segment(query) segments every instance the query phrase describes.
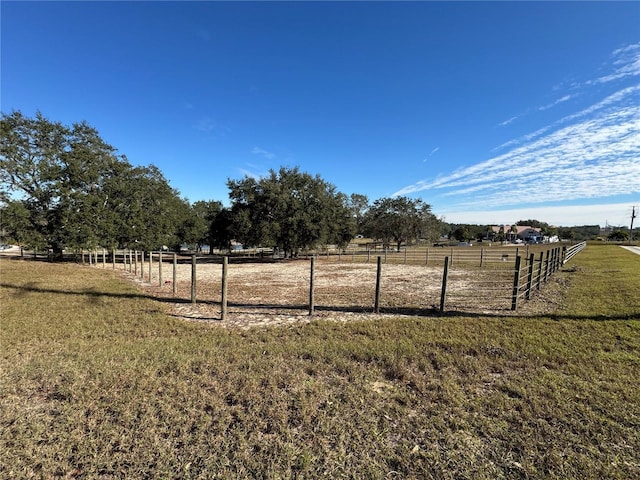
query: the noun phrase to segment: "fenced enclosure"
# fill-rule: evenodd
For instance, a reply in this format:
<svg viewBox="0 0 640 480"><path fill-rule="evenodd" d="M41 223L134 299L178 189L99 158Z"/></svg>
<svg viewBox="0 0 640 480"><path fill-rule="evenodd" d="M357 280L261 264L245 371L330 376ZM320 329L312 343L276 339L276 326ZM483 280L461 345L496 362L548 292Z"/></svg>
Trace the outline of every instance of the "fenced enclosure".
<svg viewBox="0 0 640 480"><path fill-rule="evenodd" d="M82 254L82 263L104 268L121 269L139 281L155 289L153 294L171 299L185 311L196 309L200 317L225 320L232 316L259 314L277 316L321 315L330 312L355 313L398 313L417 314L440 313L449 311L475 313L503 313L516 310L539 291L554 273L586 246L584 242L573 246L535 245L518 247L472 248L418 248L401 251L358 251L314 252L306 258L280 259L272 254L248 257L179 255L165 252L105 251Z"/></svg>

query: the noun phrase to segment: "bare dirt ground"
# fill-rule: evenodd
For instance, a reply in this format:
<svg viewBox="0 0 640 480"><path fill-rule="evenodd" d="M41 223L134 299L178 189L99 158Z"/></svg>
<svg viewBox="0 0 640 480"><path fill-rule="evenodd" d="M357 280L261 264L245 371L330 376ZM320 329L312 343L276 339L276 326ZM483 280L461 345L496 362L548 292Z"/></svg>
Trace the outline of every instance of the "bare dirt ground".
<svg viewBox="0 0 640 480"><path fill-rule="evenodd" d="M170 306L171 315L189 320L209 322L213 325L245 328L268 325L285 325L311 321L316 318L338 321L353 321L373 318L377 269L375 263L337 263L316 261L314 277L314 316L309 316L309 297L310 263L306 260L269 263L231 263L228 267L228 315L224 322L221 321L222 264L197 264L196 303L191 302L191 264L178 264L175 273L177 293L173 294L173 264L164 262L161 283L157 263L152 266L152 277L150 282L146 264L143 278L132 273L123 273L147 293L164 299ZM407 315L432 315L439 311L443 272L441 267L409 265L383 264L381 272L380 312L376 318ZM501 269L467 269L458 268L449 271L446 310L486 315L510 315L512 278L512 271Z"/></svg>

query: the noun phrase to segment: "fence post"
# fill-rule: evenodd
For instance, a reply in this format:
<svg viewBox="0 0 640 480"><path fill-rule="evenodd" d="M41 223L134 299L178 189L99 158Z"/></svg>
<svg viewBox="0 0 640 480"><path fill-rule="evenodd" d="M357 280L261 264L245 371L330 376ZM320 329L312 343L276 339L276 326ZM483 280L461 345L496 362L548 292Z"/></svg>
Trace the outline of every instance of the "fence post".
<svg viewBox="0 0 640 480"><path fill-rule="evenodd" d="M163 287L163 274L162 270L163 262L163 253L162 248L159 252L158 261L158 283L159 287Z"/></svg>
<svg viewBox="0 0 640 480"><path fill-rule="evenodd" d="M132 268L133 264L132 257L132 249L129 249L129 273L132 273Z"/></svg>
<svg viewBox="0 0 640 480"><path fill-rule="evenodd" d="M115 270L116 266L116 250L114 247L112 250L112 269Z"/></svg>
<svg viewBox="0 0 640 480"><path fill-rule="evenodd" d="M537 290L540 290L542 277L542 268L544 252L540 251L539 265L537 281Z"/></svg>
<svg viewBox="0 0 640 480"><path fill-rule="evenodd" d="M106 269L106 249L103 248L102 250L103 258L103 268Z"/></svg>
<svg viewBox="0 0 640 480"><path fill-rule="evenodd" d="M172 289L173 295L176 295L177 291L177 255L174 251L173 256L173 279Z"/></svg>
<svg viewBox="0 0 640 480"><path fill-rule="evenodd" d="M451 248L450 263L451 267L453 265L453 261L454 257L453 259L454 251L452 246Z"/></svg>
<svg viewBox="0 0 640 480"><path fill-rule="evenodd" d="M224 256L222 264L222 275L221 298L221 320L223 321L227 318L228 308L228 301L227 297L228 287L228 256Z"/></svg>
<svg viewBox="0 0 640 480"><path fill-rule="evenodd" d="M134 250L134 275L137 276L138 274L138 254L137 250Z"/></svg>
<svg viewBox="0 0 640 480"><path fill-rule="evenodd" d="M151 250L149 253L149 264L148 268L149 276L149 284L151 284L152 280L152 261L153 253Z"/></svg>
<svg viewBox="0 0 640 480"><path fill-rule="evenodd" d="M370 261L370 249L367 249L367 263L371 262Z"/></svg>
<svg viewBox="0 0 640 480"><path fill-rule="evenodd" d="M444 312L446 299L447 285L448 280L449 262L449 257L445 257L444 262L444 269L443 273L441 293L440 304L440 312Z"/></svg>
<svg viewBox="0 0 640 480"><path fill-rule="evenodd" d="M406 266L407 260L407 247L405 247L404 254L404 263Z"/></svg>
<svg viewBox="0 0 640 480"><path fill-rule="evenodd" d="M518 305L518 300L519 284L520 276L521 258L519 255L516 257L515 266L514 279L512 297L512 301L511 310L514 311L516 310Z"/></svg>
<svg viewBox="0 0 640 480"><path fill-rule="evenodd" d="M484 267L483 266L484 254L484 248L481 248L480 255L480 268Z"/></svg>
<svg viewBox="0 0 640 480"><path fill-rule="evenodd" d="M547 250L546 252L545 261L545 265L544 282L546 283L548 279L549 275L549 262L550 250Z"/></svg>
<svg viewBox="0 0 640 480"><path fill-rule="evenodd" d="M314 303L314 274L315 258L313 255L310 260L310 271L309 294L309 316L312 316L314 313L315 304Z"/></svg>
<svg viewBox="0 0 640 480"><path fill-rule="evenodd" d="M529 257L528 274L527 284L526 291L526 299L529 300L531 292L533 278L534 262L535 256L532 252Z"/></svg>
<svg viewBox="0 0 640 480"><path fill-rule="evenodd" d="M192 256L191 283L191 303L194 304L196 303L196 256L194 253Z"/></svg>
<svg viewBox="0 0 640 480"><path fill-rule="evenodd" d="M144 279L144 267L145 257L144 250L141 251L140 259L141 257L140 268L140 277L143 281Z"/></svg>
<svg viewBox="0 0 640 480"><path fill-rule="evenodd" d="M425 265L427 265L428 267L429 255L429 249L427 246L426 251L426 256Z"/></svg>
<svg viewBox="0 0 640 480"><path fill-rule="evenodd" d="M381 277L381 269L382 257L378 255L377 260L377 268L376 281L375 294L374 311L377 315L379 312L380 289Z"/></svg>

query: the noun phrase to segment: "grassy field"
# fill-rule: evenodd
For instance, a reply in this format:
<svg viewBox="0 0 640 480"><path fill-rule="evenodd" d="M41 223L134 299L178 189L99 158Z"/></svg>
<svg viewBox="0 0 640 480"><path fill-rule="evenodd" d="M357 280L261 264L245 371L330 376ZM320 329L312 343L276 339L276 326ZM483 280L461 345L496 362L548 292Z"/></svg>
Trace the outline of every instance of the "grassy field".
<svg viewBox="0 0 640 480"><path fill-rule="evenodd" d="M588 246L550 285L559 308L545 316L465 316L423 317L336 323L318 321L294 327L233 330L169 317L167 303L149 298L114 272L75 265L0 259L1 356L0 363L0 478L380 478L494 479L505 478L640 478L640 257L615 246Z"/></svg>

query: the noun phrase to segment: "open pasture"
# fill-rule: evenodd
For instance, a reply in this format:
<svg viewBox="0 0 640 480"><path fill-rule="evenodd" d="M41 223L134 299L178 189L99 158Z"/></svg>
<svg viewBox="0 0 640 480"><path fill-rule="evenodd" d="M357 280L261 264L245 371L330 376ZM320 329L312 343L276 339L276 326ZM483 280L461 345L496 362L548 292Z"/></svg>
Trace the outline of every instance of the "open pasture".
<svg viewBox="0 0 640 480"><path fill-rule="evenodd" d="M637 387L640 364L640 297L639 257L616 246L589 247L547 287L557 301L549 314L412 316L369 315L357 322L315 321L279 327L240 329L210 328L218 322L190 322L171 314L176 300L137 287L113 270L26 260L0 259L0 478L71 478L94 479L129 478L328 478L627 479L640 477L640 391ZM347 312L335 312L336 319L346 320Z"/></svg>

